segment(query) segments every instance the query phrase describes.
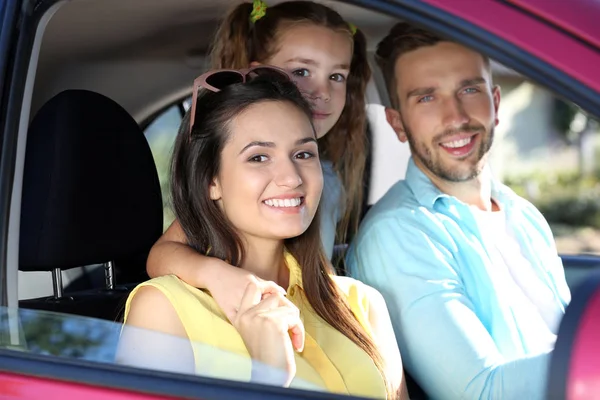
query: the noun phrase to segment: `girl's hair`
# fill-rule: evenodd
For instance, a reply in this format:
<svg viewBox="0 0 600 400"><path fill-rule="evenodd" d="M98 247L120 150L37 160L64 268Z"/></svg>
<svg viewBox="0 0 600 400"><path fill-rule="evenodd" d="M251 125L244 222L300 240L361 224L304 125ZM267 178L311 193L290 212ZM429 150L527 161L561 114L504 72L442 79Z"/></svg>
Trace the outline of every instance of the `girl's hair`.
<svg viewBox="0 0 600 400"><path fill-rule="evenodd" d="M217 93L205 91L199 95L196 106L195 122L190 135L189 130L189 111L182 122L175 145L171 168L172 182L171 187L174 211L186 235L189 245L201 253L220 258L235 266L241 266L244 260L244 245L239 235L217 203L210 198L210 186L220 169L221 154L230 134L231 121L249 107L264 102L288 102L304 112L308 119L312 118L310 105L291 81L280 82L258 77L246 83L230 85ZM303 285L306 299L318 315L334 328L343 334L367 353L385 378L382 359L373 341L360 324L328 273L328 261L322 249L318 214L303 235L285 240L286 247L301 265Z"/></svg>
<svg viewBox="0 0 600 400"><path fill-rule="evenodd" d="M234 8L219 25L211 51L212 67L217 68L238 69L245 68L253 61L264 63L280 50L279 39L283 30L290 26L301 24L315 25L347 33L353 42L353 53L347 85L346 104L339 119L332 129L318 141L322 156L333 163L335 169L342 181L345 191L343 204L345 213L337 227L337 240L342 243L346 242L348 233L352 237L358 228L362 212L364 192L364 173L369 145L366 133L366 108L365 99L366 87L371 75L366 54L366 39L359 29L353 33L353 29L338 13L327 6L310 1L288 1L267 8L265 15L253 23L249 21L253 7L252 3L243 3Z"/></svg>

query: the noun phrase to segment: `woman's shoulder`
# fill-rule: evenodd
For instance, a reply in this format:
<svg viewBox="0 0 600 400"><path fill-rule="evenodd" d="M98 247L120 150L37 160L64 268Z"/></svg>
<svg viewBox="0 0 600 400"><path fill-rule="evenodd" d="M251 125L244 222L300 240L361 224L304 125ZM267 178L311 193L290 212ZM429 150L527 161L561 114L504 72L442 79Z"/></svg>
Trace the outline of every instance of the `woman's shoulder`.
<svg viewBox="0 0 600 400"><path fill-rule="evenodd" d="M362 290L366 285L360 281L350 277L346 276L335 275L331 275L332 280L333 280L341 291L347 294L352 290Z"/></svg>
<svg viewBox="0 0 600 400"><path fill-rule="evenodd" d="M355 297L364 301L375 302L380 302L383 298L378 290L356 279L346 276L332 276L333 281L334 281L339 289L348 297Z"/></svg>
<svg viewBox="0 0 600 400"><path fill-rule="evenodd" d="M124 322L129 322L132 316L141 315L142 320L155 320L155 326L160 327L162 323L173 326L178 325L181 329L177 332L165 332L188 338L194 342L203 343L214 343L228 324L226 317L209 293L189 285L174 275L166 275L146 281L140 284L132 291L127 300L124 315ZM149 328L153 326L141 326Z"/></svg>
<svg viewBox="0 0 600 400"><path fill-rule="evenodd" d="M157 277L138 284L133 290L130 296L134 295L138 291L142 288L147 287L153 287L157 289L169 298L174 295L185 295L189 293L198 292L202 293L201 291L187 284L175 275L166 275Z"/></svg>
<svg viewBox="0 0 600 400"><path fill-rule="evenodd" d="M383 297L376 289L360 281L350 277L342 276L333 276L332 278L341 292L346 297L348 304L353 312L357 317L362 325L369 331L369 320L370 314L374 313L385 304Z"/></svg>
<svg viewBox="0 0 600 400"><path fill-rule="evenodd" d="M176 310L181 311L190 309L197 310L199 306L202 306L212 313L219 314L219 310L214 300L209 293L194 287L186 283L174 275L165 275L148 280L136 286L129 296L128 303L143 288L150 288L158 289L154 292L156 296L160 293L169 301Z"/></svg>

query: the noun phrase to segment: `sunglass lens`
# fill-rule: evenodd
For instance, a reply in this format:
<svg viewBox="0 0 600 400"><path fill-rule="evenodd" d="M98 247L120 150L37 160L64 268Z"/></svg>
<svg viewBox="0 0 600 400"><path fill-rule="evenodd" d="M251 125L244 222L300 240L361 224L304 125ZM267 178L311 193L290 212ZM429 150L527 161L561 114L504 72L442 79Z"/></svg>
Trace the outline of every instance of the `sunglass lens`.
<svg viewBox="0 0 600 400"><path fill-rule="evenodd" d="M243 76L239 72L231 71L221 71L211 75L206 78L206 83L212 86L217 89L221 90L226 87L233 84L242 83L243 81Z"/></svg>
<svg viewBox="0 0 600 400"><path fill-rule="evenodd" d="M254 78L258 76L265 77L269 79L278 80L290 80L290 76L286 73L277 69L266 67L259 67L252 70L249 75Z"/></svg>

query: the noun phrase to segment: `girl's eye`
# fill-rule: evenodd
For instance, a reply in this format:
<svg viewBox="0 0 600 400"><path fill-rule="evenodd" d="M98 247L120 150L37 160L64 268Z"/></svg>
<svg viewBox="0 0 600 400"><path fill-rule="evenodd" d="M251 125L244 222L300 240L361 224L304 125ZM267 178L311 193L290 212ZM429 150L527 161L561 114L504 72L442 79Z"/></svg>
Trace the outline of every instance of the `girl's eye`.
<svg viewBox="0 0 600 400"><path fill-rule="evenodd" d="M257 155L250 157L248 161L257 163L261 163L267 161L267 156L263 155Z"/></svg>
<svg viewBox="0 0 600 400"><path fill-rule="evenodd" d="M338 73L331 75L330 78L331 79L337 82L344 82L346 79L347 78L343 75L339 73Z"/></svg>
<svg viewBox="0 0 600 400"><path fill-rule="evenodd" d="M304 68L300 68L302 69L297 69L292 71L292 75L302 77L306 77L310 76L310 72L306 69Z"/></svg>
<svg viewBox="0 0 600 400"><path fill-rule="evenodd" d="M428 95L421 97L418 101L418 103L424 103L429 102L433 100L433 96L429 95Z"/></svg>
<svg viewBox="0 0 600 400"><path fill-rule="evenodd" d="M297 153L295 156L295 158L300 159L309 159L314 157L314 154L310 152L306 151L304 151Z"/></svg>

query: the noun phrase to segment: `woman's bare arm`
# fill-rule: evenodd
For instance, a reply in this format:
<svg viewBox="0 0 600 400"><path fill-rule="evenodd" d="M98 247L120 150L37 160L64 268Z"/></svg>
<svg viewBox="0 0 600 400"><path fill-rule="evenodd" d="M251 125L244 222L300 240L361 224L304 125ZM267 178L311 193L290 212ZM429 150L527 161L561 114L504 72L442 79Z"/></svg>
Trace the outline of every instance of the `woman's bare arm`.
<svg viewBox="0 0 600 400"><path fill-rule="evenodd" d="M130 310L120 338L116 356L117 363L143 368L190 374L195 374L195 366L192 348L184 328L175 310L165 295L159 289L149 286L140 288L131 301Z"/></svg>

